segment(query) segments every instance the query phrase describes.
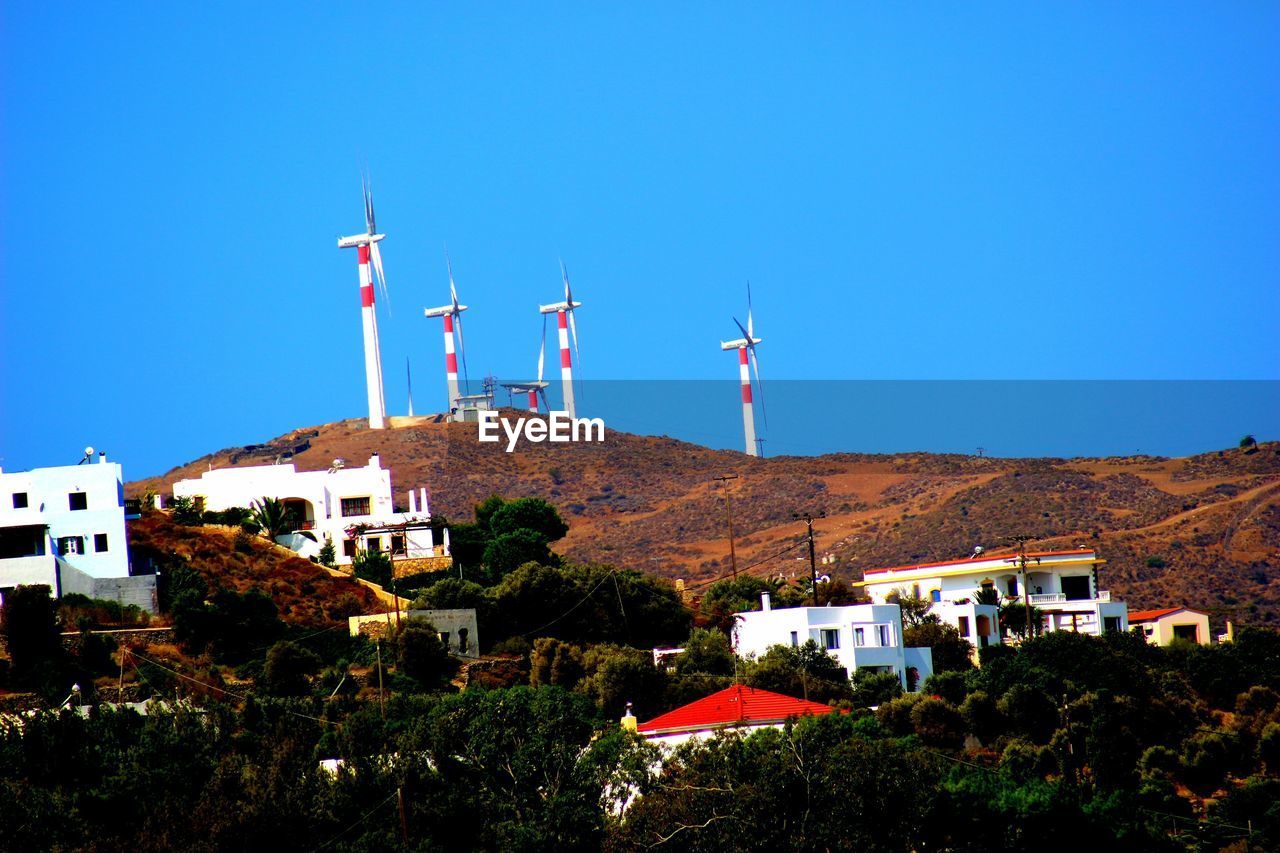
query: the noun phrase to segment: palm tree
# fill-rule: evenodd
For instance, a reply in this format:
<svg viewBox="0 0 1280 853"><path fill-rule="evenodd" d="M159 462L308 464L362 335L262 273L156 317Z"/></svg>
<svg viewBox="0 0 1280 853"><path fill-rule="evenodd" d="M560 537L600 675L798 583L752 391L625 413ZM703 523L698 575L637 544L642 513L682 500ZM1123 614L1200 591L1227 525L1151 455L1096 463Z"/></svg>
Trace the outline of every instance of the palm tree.
<svg viewBox="0 0 1280 853"><path fill-rule="evenodd" d="M1255 436L1251 434L1247 434L1239 441L1239 447L1244 450L1248 451L1256 449L1257 443Z"/></svg>
<svg viewBox="0 0 1280 853"><path fill-rule="evenodd" d="M983 586L976 591L973 597L974 602L978 604L1001 606L1001 596L994 586Z"/></svg>
<svg viewBox="0 0 1280 853"><path fill-rule="evenodd" d="M293 514L280 499L265 496L251 503L251 511L252 517L266 537L274 541L276 537L292 532L296 526Z"/></svg>

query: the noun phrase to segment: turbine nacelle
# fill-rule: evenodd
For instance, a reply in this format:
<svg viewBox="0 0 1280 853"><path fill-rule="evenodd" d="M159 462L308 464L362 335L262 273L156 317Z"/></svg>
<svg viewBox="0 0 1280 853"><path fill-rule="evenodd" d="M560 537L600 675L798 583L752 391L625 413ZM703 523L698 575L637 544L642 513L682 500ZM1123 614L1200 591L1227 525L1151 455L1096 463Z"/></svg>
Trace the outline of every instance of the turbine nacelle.
<svg viewBox="0 0 1280 853"><path fill-rule="evenodd" d="M561 311L571 311L581 306L583 303L575 301L564 301L547 305L539 305L539 312L542 314L549 314Z"/></svg>
<svg viewBox="0 0 1280 853"><path fill-rule="evenodd" d="M433 308L424 309L424 316L428 318L441 317L458 313L467 310L469 306L458 304L460 305L449 305Z"/></svg>
<svg viewBox="0 0 1280 853"><path fill-rule="evenodd" d="M357 247L363 245L368 245L379 242L385 238L386 234L370 233L362 233L362 234L338 238L337 243L338 248L348 248Z"/></svg>
<svg viewBox="0 0 1280 853"><path fill-rule="evenodd" d="M762 338L752 338L749 340L745 338L741 338L730 341L722 341L721 346L722 350L730 350L739 349L745 347L752 347L762 342Z"/></svg>

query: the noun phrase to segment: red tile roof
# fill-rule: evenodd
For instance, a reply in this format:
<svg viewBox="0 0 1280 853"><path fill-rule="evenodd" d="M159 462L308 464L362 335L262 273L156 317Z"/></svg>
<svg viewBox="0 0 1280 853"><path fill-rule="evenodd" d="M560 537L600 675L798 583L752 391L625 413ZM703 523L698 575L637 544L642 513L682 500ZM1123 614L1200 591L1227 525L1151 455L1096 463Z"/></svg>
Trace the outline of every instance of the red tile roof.
<svg viewBox="0 0 1280 853"><path fill-rule="evenodd" d="M1137 622L1153 621L1168 615L1185 610L1187 609L1183 607L1171 607L1173 608L1156 609L1152 610L1136 611L1129 614L1129 623Z"/></svg>
<svg viewBox="0 0 1280 853"><path fill-rule="evenodd" d="M835 710L830 706L741 685L734 685L639 725L638 732L648 734L657 734L718 728L733 725L756 725L782 722L791 717L829 714Z"/></svg>
<svg viewBox="0 0 1280 853"><path fill-rule="evenodd" d="M967 563L979 563L999 558L1016 557L1017 553L1001 554L984 553L980 555L944 561L901 565L892 567L874 568L864 570L864 575L915 569L963 565ZM1035 552L1027 552L1026 558L1077 555L1087 555L1091 558L1095 558L1096 552L1091 549L1074 549L1066 550Z"/></svg>

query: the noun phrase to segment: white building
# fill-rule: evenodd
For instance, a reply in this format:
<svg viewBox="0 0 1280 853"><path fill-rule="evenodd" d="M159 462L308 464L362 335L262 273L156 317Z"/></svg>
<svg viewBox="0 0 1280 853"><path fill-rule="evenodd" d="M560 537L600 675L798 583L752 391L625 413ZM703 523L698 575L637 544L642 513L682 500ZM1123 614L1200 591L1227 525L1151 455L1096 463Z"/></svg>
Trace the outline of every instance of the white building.
<svg viewBox="0 0 1280 853"><path fill-rule="evenodd" d="M425 488L408 492L409 512L394 512L390 469L382 468L379 455L374 452L365 468L351 468L336 464L326 471L298 472L293 463L216 469L204 472L199 478L179 481L173 487L174 498L187 497L205 511L220 511L235 507L248 507L266 497L281 500L296 520L296 530L278 540L304 556L316 556L328 537L334 544L338 564L350 564L358 550L386 551L395 560L437 561L437 568L445 568L449 553L448 530L443 531L442 542L437 544L429 522L430 512Z"/></svg>
<svg viewBox="0 0 1280 853"><path fill-rule="evenodd" d="M1097 567L1104 562L1090 549L1031 553L1026 555L1025 578L1017 555L990 556L978 555L967 559L865 570L862 584L872 601L885 604L890 594L899 590L934 602L932 609L946 622L956 626L964 637L978 647L999 641L995 605L976 605L974 598L980 588L993 589L1005 603L1022 602L1022 596L1029 593L1029 603L1043 614L1043 631L1068 630L1097 635L1107 631L1128 631L1127 605L1112 599L1109 591L1099 589Z"/></svg>
<svg viewBox="0 0 1280 853"><path fill-rule="evenodd" d="M134 605L155 612L155 575L132 575L126 537L122 471L120 464L107 462L105 454L99 454L94 464L87 453L83 464L35 469L16 473L0 473L0 596L18 585L47 584L56 598L72 592Z"/></svg>
<svg viewBox="0 0 1280 853"><path fill-rule="evenodd" d="M799 646L812 639L844 666L851 677L859 669L897 674L905 690L916 690L933 672L931 649L925 648L910 648L903 645L901 610L896 604L870 604L835 607L800 607L773 609L766 592L762 596L763 610L736 613L733 635L734 650L740 655L762 656L773 645Z"/></svg>

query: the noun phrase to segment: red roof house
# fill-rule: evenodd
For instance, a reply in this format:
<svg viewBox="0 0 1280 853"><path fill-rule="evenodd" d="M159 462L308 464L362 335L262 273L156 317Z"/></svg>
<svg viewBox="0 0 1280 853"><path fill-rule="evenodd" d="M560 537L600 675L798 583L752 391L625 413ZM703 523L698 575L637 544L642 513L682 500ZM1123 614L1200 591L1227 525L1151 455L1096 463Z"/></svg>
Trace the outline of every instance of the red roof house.
<svg viewBox="0 0 1280 853"><path fill-rule="evenodd" d="M709 732L732 727L780 726L787 720L795 717L826 715L836 710L830 706L741 685L734 685L641 724L636 728L640 734L650 739Z"/></svg>

